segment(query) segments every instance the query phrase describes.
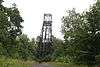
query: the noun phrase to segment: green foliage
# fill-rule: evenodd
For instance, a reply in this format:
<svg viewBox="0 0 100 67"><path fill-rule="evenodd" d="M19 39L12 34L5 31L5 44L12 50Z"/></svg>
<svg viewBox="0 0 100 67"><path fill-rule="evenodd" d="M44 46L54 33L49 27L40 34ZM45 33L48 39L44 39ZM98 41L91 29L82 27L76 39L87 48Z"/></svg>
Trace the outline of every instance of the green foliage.
<svg viewBox="0 0 100 67"><path fill-rule="evenodd" d="M52 57L52 61L60 61L58 62L62 61L60 62L65 62L66 59L65 59L64 46L64 42L62 40L55 37L53 37L53 45L54 51Z"/></svg>
<svg viewBox="0 0 100 67"><path fill-rule="evenodd" d="M71 59L72 62L85 64L90 65L94 65L96 63L96 59L95 57L100 54L100 3L98 2L92 6L88 12L83 12L82 14L76 13L75 9L71 10L68 11L68 16L64 16L62 19L63 23L62 27L62 31L64 34L65 43L66 55L64 55Z"/></svg>
<svg viewBox="0 0 100 67"><path fill-rule="evenodd" d="M6 60L3 56L1 59L0 57L0 67L32 67L33 65L33 61L25 61L27 62L19 60L15 59L10 59L6 58Z"/></svg>
<svg viewBox="0 0 100 67"><path fill-rule="evenodd" d="M30 39L26 36L28 35L22 34L24 35L19 36L17 40L17 44L18 58L21 59L26 60L30 60L34 59L34 53L35 47L34 49L35 45L35 40L33 38L30 42Z"/></svg>
<svg viewBox="0 0 100 67"><path fill-rule="evenodd" d="M21 17L19 12L17 8L15 7L17 6L14 6L10 8L4 7L2 4L2 2L4 1L0 0L0 49L1 47L0 52L0 56L4 55L4 56L8 57L12 57L12 59L15 55L16 51L15 47L16 49L16 37L20 35L21 35L22 31L21 32L22 26L21 24L23 21L22 17Z"/></svg>
<svg viewBox="0 0 100 67"><path fill-rule="evenodd" d="M39 36L38 35L37 40L36 44L37 42L36 46L37 44L35 54L36 61L41 62L46 62L51 61L53 50L53 44L50 42L42 42L42 38Z"/></svg>
<svg viewBox="0 0 100 67"><path fill-rule="evenodd" d="M32 61L23 61L15 59L10 59L6 58L6 60L3 56L1 59L0 57L0 67L33 67L39 63ZM81 65L69 64L57 62L49 62L47 63L46 63L48 66L57 67L88 67L85 65ZM45 63L42 64L46 65L45 64Z"/></svg>
<svg viewBox="0 0 100 67"><path fill-rule="evenodd" d="M17 36L21 35L22 31L21 32L22 26L21 24L23 21L22 17L21 17L19 12L17 8L15 7L17 6L14 6L10 8L4 7L2 4L2 2L4 1L0 0L0 44L2 48L1 50L0 50L2 54L0 55L4 55L8 57L13 57L15 52L16 52L15 47L16 47L16 43L14 42L17 40L15 40Z"/></svg>
<svg viewBox="0 0 100 67"><path fill-rule="evenodd" d="M88 67L85 65L79 65L66 63L56 62L49 62L48 64L54 67Z"/></svg>
<svg viewBox="0 0 100 67"><path fill-rule="evenodd" d="M4 56L8 58L8 57L11 58L26 60L33 60L34 58L35 42L34 37L31 41L27 36L28 35L23 34L24 35L20 35L22 34L22 29L24 27L20 24L23 22L22 16L21 18L20 13L18 9L17 7L16 9L16 4L12 4L14 5L10 8L4 7L2 4L2 2L4 1L0 0L0 56Z"/></svg>
<svg viewBox="0 0 100 67"><path fill-rule="evenodd" d="M79 64L85 64L89 66L87 67L91 67L95 64L100 64L100 4L99 0L97 2L97 3L92 6L89 10L89 11L81 13L81 14L76 12L75 9L69 10L67 11L68 15L63 17L62 20L63 24L62 25L62 33L64 34L64 38L65 40L63 41L55 37L53 37L53 45L50 43L45 44L48 46L43 47L43 45L42 41L35 41L35 40L33 37L31 40L26 36L28 35L22 34L22 30L23 26L21 24L23 21L22 17L20 16L20 12L19 12L17 7L16 9L16 4L12 4L14 5L10 8L4 7L2 4L3 0L0 0L0 57L4 56L6 58L11 58L25 60L30 60L45 61L50 61L50 60L54 61L61 62L65 63L72 62ZM5 59L0 59L0 63L1 67L12 67L10 66L15 67L13 66L17 67L19 66L25 67L29 67L31 66L27 66L26 62L25 64L18 63L20 62L17 60L7 59L5 62ZM56 64L52 63L56 66L55 67L72 67L75 65L62 64ZM48 44L52 45L52 47L47 45ZM40 36L39 39L41 40ZM45 50L43 49L44 47L45 49ZM79 66L74 66L77 67ZM53 51L53 55L52 53Z"/></svg>

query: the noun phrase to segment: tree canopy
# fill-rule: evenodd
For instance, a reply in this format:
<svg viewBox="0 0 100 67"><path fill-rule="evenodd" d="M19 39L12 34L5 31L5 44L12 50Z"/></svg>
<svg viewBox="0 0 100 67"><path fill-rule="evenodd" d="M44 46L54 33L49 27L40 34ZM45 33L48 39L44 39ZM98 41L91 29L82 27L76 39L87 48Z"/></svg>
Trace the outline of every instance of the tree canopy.
<svg viewBox="0 0 100 67"><path fill-rule="evenodd" d="M81 14L76 12L75 9L74 9L67 11L68 13L68 15L63 17L62 19L63 25L62 24L62 29L64 36L66 47L66 54L67 52L66 56L68 56L71 60L73 62L86 64L91 65L96 63L96 56L100 54L100 2L98 2L95 4L91 7L90 7L89 11L86 11L82 13Z"/></svg>
<svg viewBox="0 0 100 67"><path fill-rule="evenodd" d="M16 47L15 42L16 37L20 35L21 35L23 26L21 24L23 21L22 17L20 15L20 11L19 13L18 8L15 7L17 6L13 6L10 8L8 8L2 5L3 0L0 0L0 40L1 46L4 47L2 48L6 50L3 52L2 51L2 55L11 56L13 56L14 51L15 52L14 48Z"/></svg>

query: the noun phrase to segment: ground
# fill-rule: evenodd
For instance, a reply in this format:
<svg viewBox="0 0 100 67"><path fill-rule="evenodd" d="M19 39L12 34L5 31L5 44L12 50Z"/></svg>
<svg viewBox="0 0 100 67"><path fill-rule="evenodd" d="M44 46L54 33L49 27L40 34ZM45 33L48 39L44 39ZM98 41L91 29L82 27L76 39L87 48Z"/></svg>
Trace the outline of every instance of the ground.
<svg viewBox="0 0 100 67"><path fill-rule="evenodd" d="M39 63L41 64L38 63L36 64L34 64L33 67L54 67L46 63Z"/></svg>

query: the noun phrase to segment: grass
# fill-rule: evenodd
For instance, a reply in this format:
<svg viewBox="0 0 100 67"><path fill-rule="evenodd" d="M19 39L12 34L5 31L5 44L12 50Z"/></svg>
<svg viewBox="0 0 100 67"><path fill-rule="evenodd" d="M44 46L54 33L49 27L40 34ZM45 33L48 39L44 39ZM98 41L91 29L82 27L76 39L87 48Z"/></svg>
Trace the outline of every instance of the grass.
<svg viewBox="0 0 100 67"><path fill-rule="evenodd" d="M15 59L10 59L0 58L0 67L32 67L34 66L32 65L37 63L33 61L23 61ZM52 67L88 67L84 65L78 65L65 63L55 62L48 62L47 64L51 66ZM99 67L100 67L100 66L96 66Z"/></svg>
<svg viewBox="0 0 100 67"><path fill-rule="evenodd" d="M32 67L34 62L32 61L24 61L13 59L6 59L2 58L1 60L0 58L0 67Z"/></svg>
<svg viewBox="0 0 100 67"><path fill-rule="evenodd" d="M54 67L88 67L84 65L78 65L65 63L55 62L50 62L47 64L49 64Z"/></svg>

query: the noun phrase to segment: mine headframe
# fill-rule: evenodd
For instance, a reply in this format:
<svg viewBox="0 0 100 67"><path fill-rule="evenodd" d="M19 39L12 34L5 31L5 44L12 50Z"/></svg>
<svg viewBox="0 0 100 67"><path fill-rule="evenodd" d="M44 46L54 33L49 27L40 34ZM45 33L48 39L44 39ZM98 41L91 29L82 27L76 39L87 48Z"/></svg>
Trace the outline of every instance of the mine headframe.
<svg viewBox="0 0 100 67"><path fill-rule="evenodd" d="M41 32L39 40L38 49L39 47L38 53L39 51L39 59L43 61L48 61L52 58L50 58L53 51L52 45L53 47L52 42L52 15L50 14L44 14L44 18Z"/></svg>
<svg viewBox="0 0 100 67"><path fill-rule="evenodd" d="M42 38L42 43L52 43L52 15L50 14L44 14L44 19L42 28L41 35L40 35Z"/></svg>

